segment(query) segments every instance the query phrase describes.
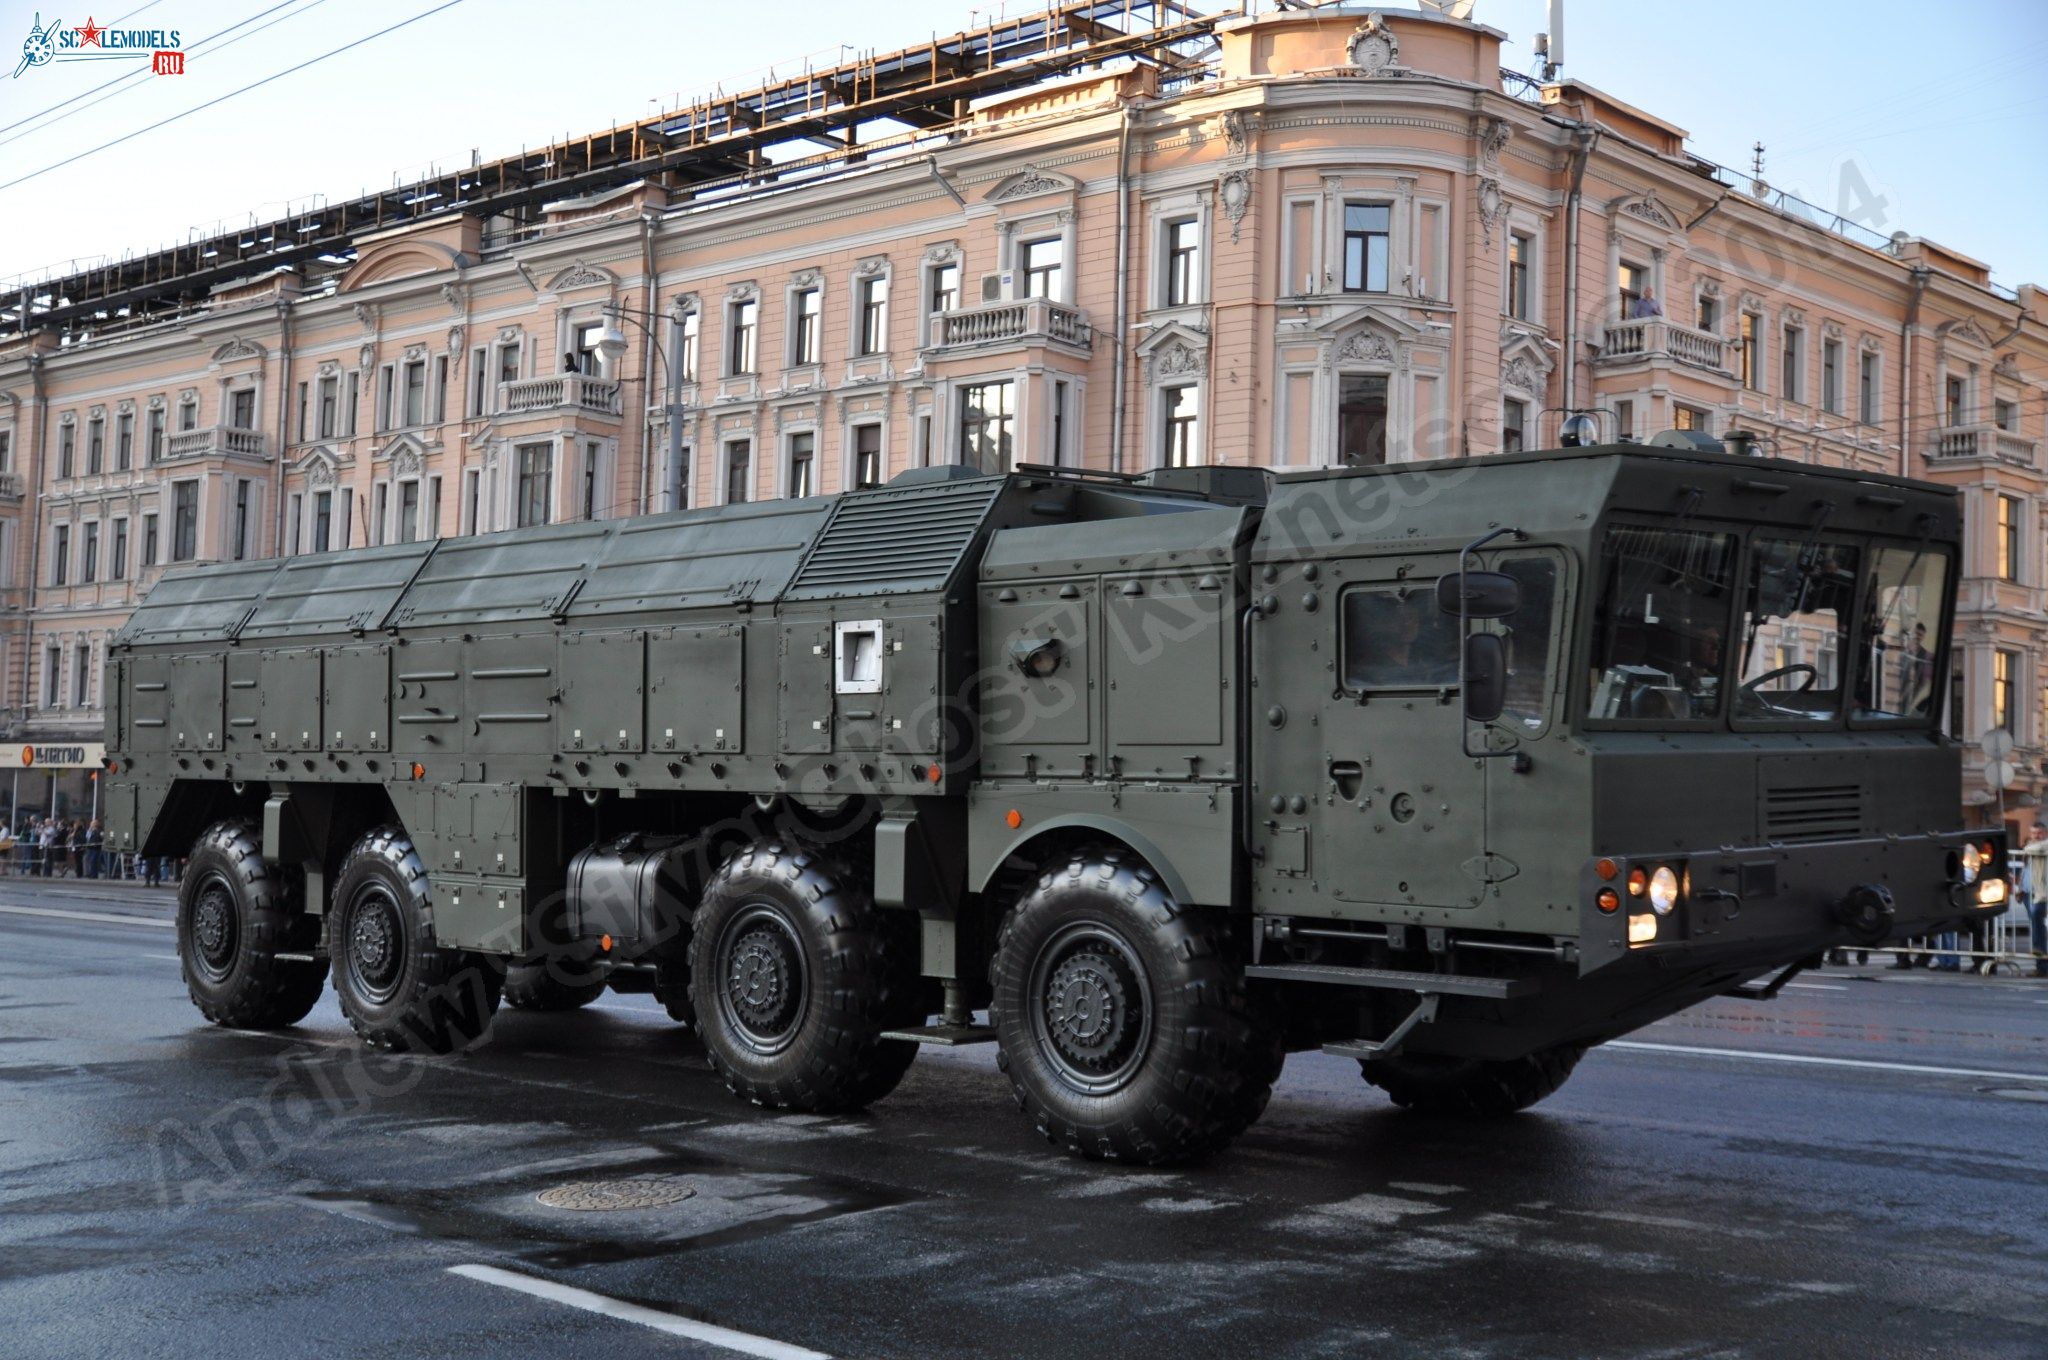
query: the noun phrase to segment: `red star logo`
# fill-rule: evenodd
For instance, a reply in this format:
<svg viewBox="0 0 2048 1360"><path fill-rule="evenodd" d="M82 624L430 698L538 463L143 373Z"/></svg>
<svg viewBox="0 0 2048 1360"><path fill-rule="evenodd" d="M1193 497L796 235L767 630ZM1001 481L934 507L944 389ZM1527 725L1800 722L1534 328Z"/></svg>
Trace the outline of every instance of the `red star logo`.
<svg viewBox="0 0 2048 1360"><path fill-rule="evenodd" d="M80 45L101 45L100 38L103 31L96 26L94 20L89 16L87 24L83 27L74 29L80 36Z"/></svg>

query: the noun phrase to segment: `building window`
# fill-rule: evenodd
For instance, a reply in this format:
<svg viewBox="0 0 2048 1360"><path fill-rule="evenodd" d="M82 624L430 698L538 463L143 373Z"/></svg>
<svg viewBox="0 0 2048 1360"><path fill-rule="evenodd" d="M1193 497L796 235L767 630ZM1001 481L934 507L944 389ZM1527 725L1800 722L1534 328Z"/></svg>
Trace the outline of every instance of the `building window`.
<svg viewBox="0 0 2048 1360"><path fill-rule="evenodd" d="M940 314L958 309L960 302L961 266L956 263L941 263L933 266L929 271L928 308L931 313Z"/></svg>
<svg viewBox="0 0 2048 1360"><path fill-rule="evenodd" d="M1389 379L1384 375L1343 375L1340 380L1338 415L1338 461L1345 466L1384 465L1387 461L1387 432L1389 397Z"/></svg>
<svg viewBox="0 0 2048 1360"><path fill-rule="evenodd" d="M683 383L695 383L698 378L699 365L700 313L694 310L683 313L677 363Z"/></svg>
<svg viewBox="0 0 2048 1360"><path fill-rule="evenodd" d="M254 510L255 484L251 479L237 479L235 485L233 553L234 560L241 560L254 555L255 546L254 539L256 524Z"/></svg>
<svg viewBox="0 0 2048 1360"><path fill-rule="evenodd" d="M1963 377L1949 374L1944 381L1944 423L1951 427L1966 423L1967 386ZM90 467L90 471L96 471L97 467Z"/></svg>
<svg viewBox="0 0 2048 1360"><path fill-rule="evenodd" d="M1343 258L1343 287L1345 291L1387 292L1390 251L1390 206L1383 204L1349 203L1344 208Z"/></svg>
<svg viewBox="0 0 2048 1360"><path fill-rule="evenodd" d="M90 704L92 673L93 651L90 644L83 643L76 645L74 665L73 707L84 708Z"/></svg>
<svg viewBox="0 0 2048 1360"><path fill-rule="evenodd" d="M599 518L606 506L600 496L602 485L603 444L596 440L585 440L582 462L581 518L589 522Z"/></svg>
<svg viewBox="0 0 2048 1360"><path fill-rule="evenodd" d="M1063 380L1055 380L1052 385L1052 412L1049 451L1049 461L1056 466L1065 465L1069 431L1069 412L1070 384Z"/></svg>
<svg viewBox="0 0 2048 1360"><path fill-rule="evenodd" d="M1824 338L1822 357L1822 407L1825 412L1838 415L1842 413L1842 376L1841 369L1842 347L1840 341Z"/></svg>
<svg viewBox="0 0 2048 1360"><path fill-rule="evenodd" d="M87 456L86 471L87 475L96 475L102 471L104 463L104 422L102 418L95 416L88 422Z"/></svg>
<svg viewBox="0 0 2048 1360"><path fill-rule="evenodd" d="M398 484L398 512L397 541L402 544L416 541L420 535L420 483L416 480L407 480Z"/></svg>
<svg viewBox="0 0 2048 1360"><path fill-rule="evenodd" d="M1522 452L1526 446L1526 424L1529 404L1519 399L1505 399L1503 405L1501 450L1505 453Z"/></svg>
<svg viewBox="0 0 2048 1360"><path fill-rule="evenodd" d="M2022 522L2022 503L2018 498L2000 494L1997 498L1997 574L2000 579L2010 582L2018 582L2020 578L2020 564L2022 560L2021 530Z"/></svg>
<svg viewBox="0 0 2048 1360"><path fill-rule="evenodd" d="M794 366L814 365L820 362L821 290L815 286L795 290L791 300L791 346L790 363ZM744 367L735 368L734 372L750 372L752 367L750 358ZM739 344L736 329L734 343L736 350Z"/></svg>
<svg viewBox="0 0 2048 1360"><path fill-rule="evenodd" d="M752 487L751 442L745 439L728 440L725 447L725 503L730 504L742 504L750 501Z"/></svg>
<svg viewBox="0 0 2048 1360"><path fill-rule="evenodd" d="M57 474L59 479L70 479L75 473L75 444L76 428L75 424L67 422L60 427L59 452Z"/></svg>
<svg viewBox="0 0 2048 1360"><path fill-rule="evenodd" d="M253 388L244 388L231 393L231 426L243 430L255 430L255 402L256 394Z"/></svg>
<svg viewBox="0 0 2048 1360"><path fill-rule="evenodd" d="M199 483L191 479L173 483L172 562L191 561L197 554L197 530Z"/></svg>
<svg viewBox="0 0 2048 1360"><path fill-rule="evenodd" d="M80 581L84 584L90 584L98 580L99 566L99 524L95 521L82 525Z"/></svg>
<svg viewBox="0 0 2048 1360"><path fill-rule="evenodd" d="M790 434L788 439L787 458L787 495L792 498L805 498L816 494L815 471L815 433L807 431Z"/></svg>
<svg viewBox="0 0 2048 1360"><path fill-rule="evenodd" d="M854 486L861 487L881 485L886 478L883 463L882 428L880 424L869 423L855 426L853 430L854 448Z"/></svg>
<svg viewBox="0 0 2048 1360"><path fill-rule="evenodd" d="M158 515L152 512L143 515L142 562L143 567L152 567L158 564L160 554L159 549Z"/></svg>
<svg viewBox="0 0 2048 1360"><path fill-rule="evenodd" d="M58 707L61 695L60 685L62 662L62 650L60 646L52 645L46 648L43 682L43 697L45 705L49 707Z"/></svg>
<svg viewBox="0 0 2048 1360"><path fill-rule="evenodd" d="M687 509L691 506L692 466L692 449L684 445L677 450L674 462L669 471L669 496L668 509Z"/></svg>
<svg viewBox="0 0 2048 1360"><path fill-rule="evenodd" d="M988 472L1009 472L1014 464L1013 422L1013 382L999 381L965 386L960 393L959 463Z"/></svg>
<svg viewBox="0 0 2048 1360"><path fill-rule="evenodd" d="M198 404L195 398L184 398L179 405L179 428L181 432L189 432L197 429L198 415Z"/></svg>
<svg viewBox="0 0 2048 1360"><path fill-rule="evenodd" d="M567 371L595 377L604 376L604 359L600 344L604 331L603 319L576 322L570 330L571 350L567 357Z"/></svg>
<svg viewBox="0 0 2048 1360"><path fill-rule="evenodd" d="M522 346L517 342L502 343L498 348L498 383L509 384L520 380L522 364Z"/></svg>
<svg viewBox="0 0 2048 1360"><path fill-rule="evenodd" d="M545 442L518 445L516 449L517 471L516 523L519 528L550 523L552 499L553 445Z"/></svg>
<svg viewBox="0 0 2048 1360"><path fill-rule="evenodd" d="M132 412L123 412L117 417L115 469L122 472L129 471L133 466L134 416Z"/></svg>
<svg viewBox="0 0 2048 1360"><path fill-rule="evenodd" d="M1529 284L1533 253L1533 238L1525 233L1515 232L1509 234L1506 289L1506 311L1510 317L1526 320L1530 314Z"/></svg>
<svg viewBox="0 0 2048 1360"><path fill-rule="evenodd" d="M334 492L326 490L313 492L312 501L311 551L324 552L334 546L332 537Z"/></svg>
<svg viewBox="0 0 2048 1360"><path fill-rule="evenodd" d="M1993 422L2000 431L2013 432L2017 431L2017 406L2013 401L2005 399L1996 399L1993 406Z"/></svg>
<svg viewBox="0 0 2048 1360"><path fill-rule="evenodd" d="M1195 302L1198 296L1200 223L1197 219L1185 218L1166 222L1164 226L1164 256L1165 270L1164 305L1168 307L1186 306Z"/></svg>
<svg viewBox="0 0 2048 1360"><path fill-rule="evenodd" d="M1025 297L1061 300L1065 245L1063 238L1052 237L1023 243L1022 251Z"/></svg>
<svg viewBox="0 0 2048 1360"><path fill-rule="evenodd" d="M407 363L403 369L403 418L405 426L418 426L426 423L426 365L423 360Z"/></svg>
<svg viewBox="0 0 2048 1360"><path fill-rule="evenodd" d="M747 299L730 304L727 353L727 374L734 377L754 375L757 371L757 343L759 303L757 299Z"/></svg>
<svg viewBox="0 0 2048 1360"><path fill-rule="evenodd" d="M1786 400L1804 403L1803 375L1804 353L1803 345L1804 333L1801 327L1786 325L1781 331L1781 394Z"/></svg>
<svg viewBox="0 0 2048 1360"><path fill-rule="evenodd" d="M1615 434L1618 441L1631 441L1635 438L1634 408L1632 400L1622 399L1614 403Z"/></svg>
<svg viewBox="0 0 2048 1360"><path fill-rule="evenodd" d="M163 408L157 406L148 412L145 455L148 462L154 464L162 458L164 451L166 429L165 412Z"/></svg>
<svg viewBox="0 0 2048 1360"><path fill-rule="evenodd" d="M371 546L381 546L387 541L390 500L388 483L381 481L374 484L371 523L369 534Z"/></svg>
<svg viewBox="0 0 2048 1360"><path fill-rule="evenodd" d="M1675 403L1673 409L1674 427L1680 430L1710 433L1711 420L1708 412L1702 409Z"/></svg>
<svg viewBox="0 0 2048 1360"><path fill-rule="evenodd" d="M1743 312L1740 318L1740 376L1743 387L1752 391L1762 391L1763 353L1761 338L1761 318L1757 313Z"/></svg>
<svg viewBox="0 0 2048 1360"><path fill-rule="evenodd" d="M53 586L64 586L69 583L70 525L60 525L55 527L53 540L52 579Z"/></svg>
<svg viewBox="0 0 2048 1360"><path fill-rule="evenodd" d="M1703 293L1698 297L1697 318L1697 329L1709 333L1717 333L1719 326L1719 299L1711 294Z"/></svg>
<svg viewBox="0 0 2048 1360"><path fill-rule="evenodd" d="M1648 266L1624 260L1620 262L1618 269L1618 291L1619 315L1623 320L1655 315L1647 309L1646 299L1654 298Z"/></svg>
<svg viewBox="0 0 2048 1360"><path fill-rule="evenodd" d="M1161 465L1168 467L1186 467L1195 465L1199 462L1198 437L1199 393L1195 384L1169 386L1161 390L1162 434Z"/></svg>
<svg viewBox="0 0 2048 1360"><path fill-rule="evenodd" d="M109 580L126 580L128 569L129 523L128 518L117 518L113 523L109 571Z"/></svg>
<svg viewBox="0 0 2048 1360"><path fill-rule="evenodd" d="M1999 648L1993 652L1992 723L1994 727L2017 737L2016 723L2017 711L2016 680L2019 669L2019 654Z"/></svg>
<svg viewBox="0 0 2048 1360"><path fill-rule="evenodd" d="M1859 356L1859 422L1866 425L1878 424L1880 357L1876 351L1864 351Z"/></svg>
<svg viewBox="0 0 2048 1360"><path fill-rule="evenodd" d="M859 325L858 351L861 356L868 356L882 353L888 349L888 311L889 277L882 275L859 281L857 292Z"/></svg>

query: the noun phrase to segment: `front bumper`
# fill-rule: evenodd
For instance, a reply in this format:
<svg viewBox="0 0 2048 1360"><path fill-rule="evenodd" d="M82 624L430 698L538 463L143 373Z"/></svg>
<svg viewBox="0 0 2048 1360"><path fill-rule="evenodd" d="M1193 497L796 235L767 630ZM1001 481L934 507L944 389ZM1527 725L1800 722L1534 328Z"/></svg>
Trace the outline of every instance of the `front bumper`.
<svg viewBox="0 0 2048 1360"><path fill-rule="evenodd" d="M1726 846L1686 853L1588 860L1581 872L1581 975L1640 960L1660 968L1704 964L1770 967L1839 944L1879 944L1998 915L2006 909L2008 893L1982 903L1979 885L1988 877L2003 880L2006 848L1999 833L1957 831L1938 834L1745 847ZM1660 865L1673 867L1682 888L1670 912L1658 915L1629 886L1632 869L1652 873ZM1961 884L1954 867L1967 844L1992 847L1977 883ZM1865 907L1876 895L1890 908L1874 930L1856 930L1857 913L1845 905L1854 893ZM1613 911L1601 909L1602 890L1613 891L1619 900Z"/></svg>

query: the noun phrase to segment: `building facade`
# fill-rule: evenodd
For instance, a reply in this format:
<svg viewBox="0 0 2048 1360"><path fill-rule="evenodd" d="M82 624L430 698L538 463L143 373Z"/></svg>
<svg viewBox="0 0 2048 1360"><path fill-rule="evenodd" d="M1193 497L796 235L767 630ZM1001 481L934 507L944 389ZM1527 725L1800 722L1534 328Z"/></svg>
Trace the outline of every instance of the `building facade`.
<svg viewBox="0 0 2048 1360"><path fill-rule="evenodd" d="M1595 410L1609 435L1641 439L1669 427L1748 432L1774 455L1945 481L1964 494L1969 541L1952 690L1951 728L1971 744L1971 788L1981 785L1984 733L2011 734L2009 816L2042 796L2048 573L2041 453L2048 416L2048 295L1994 288L1985 265L1915 237L1862 240L1688 153L1683 130L1574 81L1531 87L1500 71L1500 32L1442 15L1333 7L1219 21L1198 61L1124 59L963 104L943 127L804 167L742 168L713 193L645 177L594 187L517 218L441 211L354 237L349 252L227 280L173 316L0 337L0 669L13 736L24 743L98 740L104 647L137 599L174 563L305 552L769 497L828 493L932 462L1078 464L1120 471L1199 461L1289 468L1438 459L1553 443L1564 410ZM1781 663L1834 667L1827 636L1778 640Z"/></svg>

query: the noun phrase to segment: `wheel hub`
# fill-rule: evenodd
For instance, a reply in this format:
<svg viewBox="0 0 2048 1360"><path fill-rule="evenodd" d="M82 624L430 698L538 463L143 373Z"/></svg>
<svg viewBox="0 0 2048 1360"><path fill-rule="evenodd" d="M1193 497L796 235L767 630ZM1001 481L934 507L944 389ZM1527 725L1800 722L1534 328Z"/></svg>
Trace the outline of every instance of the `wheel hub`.
<svg viewBox="0 0 2048 1360"><path fill-rule="evenodd" d="M202 889L194 905L192 920L192 936L203 971L216 979L225 975L232 963L236 950L237 938L234 902L224 886L210 881Z"/></svg>
<svg viewBox="0 0 2048 1360"><path fill-rule="evenodd" d="M382 1001L392 995L402 970L404 953L403 934L392 903L380 893L373 893L358 901L348 922L347 941L351 971L370 1000Z"/></svg>
<svg viewBox="0 0 2048 1360"><path fill-rule="evenodd" d="M762 924L751 929L737 939L730 954L727 971L727 991L737 1016L747 1028L763 1034L778 1033L786 1027L794 1010L796 990L793 984L797 965L786 934Z"/></svg>
<svg viewBox="0 0 2048 1360"><path fill-rule="evenodd" d="M1150 980L1137 952L1118 930L1102 923L1084 921L1058 932L1038 951L1030 972L1031 1022L1040 1051L1061 1082L1087 1095L1104 1095L1125 1087L1144 1066L1152 1029Z"/></svg>
<svg viewBox="0 0 2048 1360"><path fill-rule="evenodd" d="M1052 973L1046 998L1047 1025L1055 1046L1071 1061L1099 1071L1112 1063L1126 1045L1131 1032L1129 989L1116 961L1103 953L1089 952L1067 957Z"/></svg>

